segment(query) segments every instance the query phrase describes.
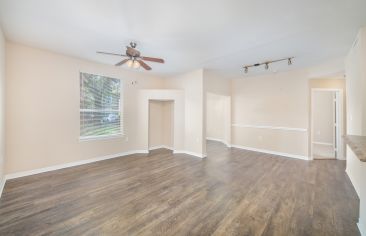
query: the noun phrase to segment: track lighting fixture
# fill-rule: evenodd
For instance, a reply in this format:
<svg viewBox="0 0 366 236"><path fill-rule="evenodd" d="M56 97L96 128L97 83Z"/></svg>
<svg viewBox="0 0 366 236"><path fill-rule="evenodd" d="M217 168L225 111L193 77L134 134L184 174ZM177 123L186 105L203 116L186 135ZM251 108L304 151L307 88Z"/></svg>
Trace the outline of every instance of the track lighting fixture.
<svg viewBox="0 0 366 236"><path fill-rule="evenodd" d="M253 64L251 65L247 65L243 66L245 74L246 73L248 73L250 67L257 67L263 65L264 65L265 70L268 70L269 69L269 65L272 63L274 63L287 60L288 61L288 65L292 65L293 61L291 60L295 57L288 57L290 58L285 58L276 60L268 61L260 63Z"/></svg>

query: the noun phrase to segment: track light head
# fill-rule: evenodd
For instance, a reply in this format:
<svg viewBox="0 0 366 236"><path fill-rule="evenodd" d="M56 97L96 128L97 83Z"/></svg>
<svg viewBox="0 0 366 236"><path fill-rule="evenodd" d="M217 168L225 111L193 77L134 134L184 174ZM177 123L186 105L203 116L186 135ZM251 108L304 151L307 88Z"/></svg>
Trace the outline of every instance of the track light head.
<svg viewBox="0 0 366 236"><path fill-rule="evenodd" d="M288 65L292 65L292 58L288 58Z"/></svg>
<svg viewBox="0 0 366 236"><path fill-rule="evenodd" d="M269 63L267 63L269 62L265 63L265 69L268 70L269 68Z"/></svg>
<svg viewBox="0 0 366 236"><path fill-rule="evenodd" d="M245 67L245 71L244 69L245 73L248 73L248 67Z"/></svg>

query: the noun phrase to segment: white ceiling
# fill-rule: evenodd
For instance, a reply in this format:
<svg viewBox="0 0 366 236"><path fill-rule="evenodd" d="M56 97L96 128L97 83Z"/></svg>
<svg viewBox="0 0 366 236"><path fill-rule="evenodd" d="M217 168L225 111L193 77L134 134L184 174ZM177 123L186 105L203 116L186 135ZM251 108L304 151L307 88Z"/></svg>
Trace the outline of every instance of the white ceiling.
<svg viewBox="0 0 366 236"><path fill-rule="evenodd" d="M0 21L6 37L10 40L102 63L113 64L119 61L118 57L101 55L94 53L98 50L121 53L125 50L124 46L132 40L139 42L138 49L146 56L162 57L166 60L166 64L149 63L153 68L152 73L168 75L199 68L207 68L232 76L243 74L242 65L291 56L295 56L294 65L290 68L301 68L315 65L346 55L360 27L366 24L366 0L183 0L111 0L107 1L97 0L0 0ZM285 70L289 68L286 62L277 65L275 70ZM262 73L264 68L251 73Z"/></svg>

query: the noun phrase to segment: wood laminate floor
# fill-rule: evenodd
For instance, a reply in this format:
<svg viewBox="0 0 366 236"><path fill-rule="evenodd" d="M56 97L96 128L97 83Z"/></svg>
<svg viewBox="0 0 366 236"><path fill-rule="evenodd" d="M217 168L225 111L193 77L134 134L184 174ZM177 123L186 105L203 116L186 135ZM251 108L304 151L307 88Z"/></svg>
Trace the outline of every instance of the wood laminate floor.
<svg viewBox="0 0 366 236"><path fill-rule="evenodd" d="M332 160L304 161L237 149L228 149L216 142L208 142L208 158L202 159L182 154L174 155L168 150L156 150L147 155L133 155L7 181L0 203L0 235L166 235L329 235L359 235L357 227L359 200L345 172L345 162Z"/></svg>

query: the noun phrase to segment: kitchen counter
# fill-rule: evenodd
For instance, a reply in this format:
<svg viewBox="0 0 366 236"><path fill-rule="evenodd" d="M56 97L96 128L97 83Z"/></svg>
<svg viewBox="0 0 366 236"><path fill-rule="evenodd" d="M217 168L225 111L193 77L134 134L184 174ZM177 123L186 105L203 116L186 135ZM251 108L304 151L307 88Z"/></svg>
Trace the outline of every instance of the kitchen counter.
<svg viewBox="0 0 366 236"><path fill-rule="evenodd" d="M353 151L360 161L365 162L366 162L366 136L347 135L344 138L344 139L346 143L351 149Z"/></svg>

